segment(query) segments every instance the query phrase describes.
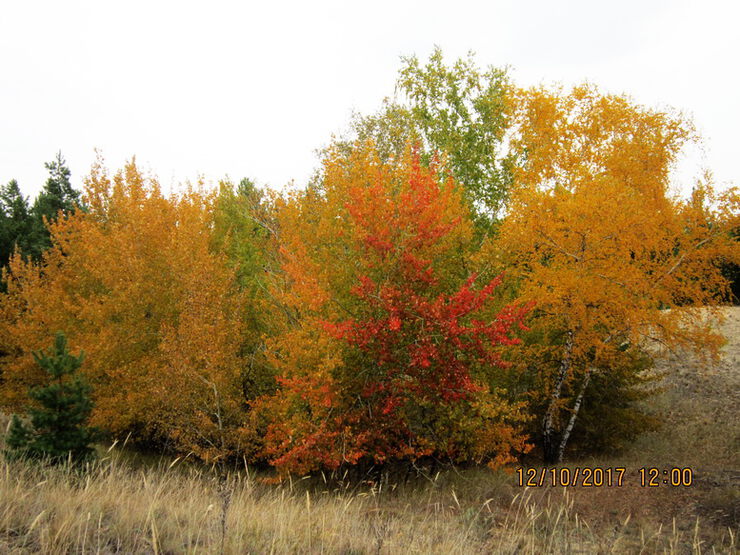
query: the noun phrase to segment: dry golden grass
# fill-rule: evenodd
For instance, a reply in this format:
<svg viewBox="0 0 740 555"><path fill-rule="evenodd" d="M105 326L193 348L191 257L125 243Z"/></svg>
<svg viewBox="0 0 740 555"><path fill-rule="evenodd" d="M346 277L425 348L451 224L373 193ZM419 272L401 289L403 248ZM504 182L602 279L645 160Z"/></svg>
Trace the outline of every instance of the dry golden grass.
<svg viewBox="0 0 740 555"><path fill-rule="evenodd" d="M478 469L447 472L405 484L325 482L317 478L267 486L244 469L232 471L222 478L212 470L177 460L137 465L119 448L113 448L83 472L17 462L0 461L0 553L336 553L340 554L381 553L737 553L739 511L738 424L740 309L732 309L725 326L731 338L721 365L699 373L690 360L678 354L667 362L673 371L664 393L650 403L668 419L662 430L645 436L619 457L574 461L565 466L625 466L631 474L623 487L585 488L518 488L515 476ZM675 465L695 468L695 484L689 488L641 488L634 473L641 465L668 468ZM1 431L8 421L0 417Z"/></svg>
<svg viewBox="0 0 740 555"><path fill-rule="evenodd" d="M267 486L247 477L246 473L234 474L222 481L203 469L154 467L136 470L112 457L90 467L86 473L14 463L3 463L0 479L0 553L474 553L513 553L730 552L737 546L732 532L708 537L698 521L692 527L636 524L633 518L620 517L609 524L592 525L575 511L575 494L564 489L550 491L526 489L515 493L510 476L473 471L457 476L446 475L427 485L369 488L359 492L347 489L331 490L300 483ZM483 500L482 493L493 496Z"/></svg>

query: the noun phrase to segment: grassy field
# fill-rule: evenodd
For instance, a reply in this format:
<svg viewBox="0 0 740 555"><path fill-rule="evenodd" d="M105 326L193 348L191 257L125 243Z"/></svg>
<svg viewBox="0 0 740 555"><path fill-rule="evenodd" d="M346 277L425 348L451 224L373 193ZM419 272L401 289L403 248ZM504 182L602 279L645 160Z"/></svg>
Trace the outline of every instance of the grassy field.
<svg viewBox="0 0 740 555"><path fill-rule="evenodd" d="M0 553L425 553L736 553L740 511L740 426L737 415L740 404L740 308L728 309L724 330L730 338L720 365L704 370L682 353L672 353L663 364L672 371L661 396L651 400L651 406L665 417L663 429L645 436L618 457L569 461L566 467L626 467L622 487L518 487L517 476L478 469L445 472L404 483L325 482L319 478L267 485L246 468L220 476L215 472L175 459L142 464L117 447L108 450L85 474L62 468L51 469L15 462L0 462ZM640 487L637 469L643 466L663 468L691 467L694 475L692 487Z"/></svg>

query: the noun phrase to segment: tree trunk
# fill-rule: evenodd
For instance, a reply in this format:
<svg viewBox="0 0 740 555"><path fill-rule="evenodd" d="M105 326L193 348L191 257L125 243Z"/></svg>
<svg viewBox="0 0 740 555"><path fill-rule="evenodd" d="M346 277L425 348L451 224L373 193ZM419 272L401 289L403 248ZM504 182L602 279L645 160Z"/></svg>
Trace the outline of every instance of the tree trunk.
<svg viewBox="0 0 740 555"><path fill-rule="evenodd" d="M558 453L555 439L554 420L557 411L563 384L566 378L570 368L570 360L573 343L573 332L568 330L567 334L564 353L561 361L559 373L553 390L551 394L550 401L547 411L543 420L543 456L545 464L553 464L557 462Z"/></svg>
<svg viewBox="0 0 740 555"><path fill-rule="evenodd" d="M570 435L572 431L581 405L584 397L585 392L590 380L591 374L591 370L590 367L587 371L574 405L572 411L568 424L562 435L558 449L555 463L558 464L562 462L563 454Z"/></svg>

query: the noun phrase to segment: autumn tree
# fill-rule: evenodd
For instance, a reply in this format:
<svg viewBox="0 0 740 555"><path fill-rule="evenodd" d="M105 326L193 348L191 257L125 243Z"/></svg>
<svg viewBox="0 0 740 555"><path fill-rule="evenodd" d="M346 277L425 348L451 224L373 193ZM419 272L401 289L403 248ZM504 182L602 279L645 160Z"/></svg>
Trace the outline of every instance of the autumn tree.
<svg viewBox="0 0 740 555"><path fill-rule="evenodd" d="M523 417L518 406L509 402L497 387L497 376L502 370L501 348L518 342L512 334L528 308L510 307L483 318L499 279L480 284L468 266L472 226L462 192L452 179L437 180L444 171L434 160L428 169L420 164L418 153L408 154L394 163L383 163L371 143L355 145L349 157L336 150L325 159L322 186L287 196L281 203L278 216L284 282L274 291L285 307L285 329L269 345L280 389L256 401L255 416L264 430L264 456L283 472L304 472L367 460L376 463L433 456L450 461L473 460L502 464L527 448L519 429Z"/></svg>
<svg viewBox="0 0 740 555"><path fill-rule="evenodd" d="M93 388L95 405L91 418L92 424L117 437L131 433L135 441L152 443L212 460L240 450L239 436L245 407L240 381L238 351L241 338L241 295L235 284L235 271L227 265L223 254L212 250L214 195L195 185L180 195L164 196L156 180L143 175L133 162L111 178L101 164L96 165L86 183L85 200L88 210L72 212L49 223L52 247L44 253L40 265L15 255L6 272L8 291L1 299L0 341L9 354L3 361L2 403L6 406L18 406L27 387L38 384L44 378L33 365L30 353L40 347L51 330L67 329L70 340L88 354L88 362L82 371Z"/></svg>
<svg viewBox="0 0 740 555"><path fill-rule="evenodd" d="M472 53L446 66L441 48L436 46L425 65L415 56L403 57L396 85L396 93L393 98L386 98L379 112L369 115L355 115L351 123L351 138L340 139L337 144L346 150L351 149L353 140L374 140L382 160L402 159L408 143L417 143L421 145L420 157L424 165L428 165L435 155L444 155L447 161L446 167L463 189L463 197L470 208L478 231L484 235L501 215L511 182L510 161L504 149L504 139L508 124L507 94L509 84L505 70L492 67L482 70L477 67Z"/></svg>
<svg viewBox="0 0 740 555"><path fill-rule="evenodd" d="M740 254L728 231L738 226L738 191L715 192L708 181L702 181L688 201L669 195L669 172L683 145L695 137L691 125L679 115L642 108L619 96L601 95L593 87L578 87L568 94L539 88L518 92L513 147L521 162L516 172L509 212L500 229L500 237L486 244L481 253L482 260L509 268L520 299L538 301L531 324L542 338L530 346L527 364L537 371L542 396L541 435L546 463L560 462L592 380L624 365L627 357L637 357L652 340L670 348L688 348L701 355L716 356L722 338L712 330L701 307L716 304L727 295L727 281L721 276L721 262L737 261Z"/></svg>

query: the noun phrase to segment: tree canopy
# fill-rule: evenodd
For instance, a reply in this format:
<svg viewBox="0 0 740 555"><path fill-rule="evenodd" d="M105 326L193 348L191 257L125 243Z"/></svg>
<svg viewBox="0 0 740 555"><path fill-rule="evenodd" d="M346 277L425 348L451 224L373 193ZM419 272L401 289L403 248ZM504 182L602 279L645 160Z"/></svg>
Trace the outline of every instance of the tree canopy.
<svg viewBox="0 0 740 555"><path fill-rule="evenodd" d="M557 334L561 340L538 345L533 357L542 358L546 351L557 351L558 369L543 367L541 371L554 373L543 380L548 403L543 432L547 443L561 409L563 384L578 383L570 411L563 414L561 441L566 441L592 373L608 370L651 340L668 346L689 348L698 354L716 357L723 338L714 332L698 307L713 306L727 298L728 284L721 274L721 261L738 261L738 249L729 232L738 226L740 206L737 190L716 193L708 181L699 182L691 199L683 200L670 196L668 174L683 144L694 136L692 126L678 115L641 108L623 97L602 95L590 87L577 87L569 93L539 89L523 90L517 95L515 147L524 162L516 168L510 211L497 236L484 246L478 256L506 269L509 276L518 282L518 298L537 302L534 324ZM561 459L564 443L552 447L561 453L547 453L548 459Z"/></svg>
<svg viewBox="0 0 740 555"><path fill-rule="evenodd" d="M235 458L273 465L281 476L352 465L414 464L423 459L505 465L535 447L549 464L562 461L571 437L581 433L634 435L632 401L644 397L652 359L661 355L651 344L717 358L722 341L708 316L730 296L728 269L739 264L740 196L736 188L717 191L708 174L697 181L690 199L670 193L670 175L684 147L698 139L691 121L675 111L649 109L624 96L604 94L591 86L518 89L501 69L478 70L471 56L447 67L438 48L426 64L404 57L398 81L399 98L387 100L377 114L353 118L353 136L337 140L322 151L321 168L307 188L278 191L257 187L254 181L186 184L180 193L168 195L132 161L114 175L96 162L79 197L61 154L46 166L51 175L39 197L30 205L14 180L0 189L0 232L6 289L0 293L0 405L17 411L27 407L27 390L46 379L31 357L59 329L88 356L81 372L93 388L91 422L111 436L131 435L137 442L213 461ZM578 416L586 400L597 403L586 426ZM617 445L620 439L601 436L596 444Z"/></svg>
<svg viewBox="0 0 740 555"><path fill-rule="evenodd" d="M472 52L447 67L440 47L435 49L426 64L422 64L416 56L404 57L398 76L395 96L384 100L382 108L376 114L366 115L356 114L351 124L352 137L338 141L345 149L350 148L353 140L374 140L382 160L402 158L408 143L415 144L420 148L420 158L426 166L436 156L447 156L445 170L449 171L463 188L463 197L472 212L479 231L485 233L501 215L511 182L510 161L503 144L508 125L508 97L510 86L505 69L490 67L482 71L477 67Z"/></svg>

